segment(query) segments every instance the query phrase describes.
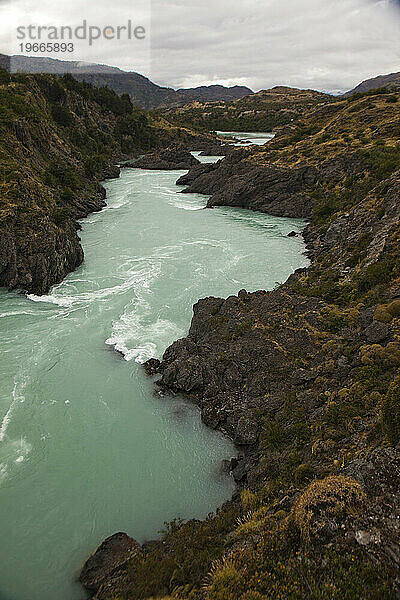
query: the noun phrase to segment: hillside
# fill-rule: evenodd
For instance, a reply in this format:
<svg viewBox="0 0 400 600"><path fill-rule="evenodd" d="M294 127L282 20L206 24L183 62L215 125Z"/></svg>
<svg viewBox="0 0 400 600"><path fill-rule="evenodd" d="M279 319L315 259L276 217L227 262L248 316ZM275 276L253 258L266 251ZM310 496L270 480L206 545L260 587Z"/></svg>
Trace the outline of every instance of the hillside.
<svg viewBox="0 0 400 600"><path fill-rule="evenodd" d="M239 489L233 500L203 521L171 522L160 541L140 546L122 533L105 542L82 570L81 580L97 600L158 598L198 600L373 600L395 600L400 594L400 557L399 534L400 494L400 125L400 94L381 93L342 100L306 114L263 147L235 149L221 163L194 168L178 182L190 184L188 190L210 194L208 206L238 206L271 214L309 219L304 235L312 264L298 271L274 291L249 293L244 290L228 298L206 298L196 303L190 332L167 349L161 362L153 359L146 364L147 373L158 375L156 386L161 393L183 394L199 406L205 423L233 438L241 454L230 466Z"/></svg>
<svg viewBox="0 0 400 600"><path fill-rule="evenodd" d="M400 72L385 75L381 75L364 81L358 85L353 89L347 92L343 96L349 96L355 93L362 93L377 89L384 87L395 91L400 89Z"/></svg>
<svg viewBox="0 0 400 600"><path fill-rule="evenodd" d="M172 123L205 131L217 130L228 131L271 131L277 127L290 123L305 112L322 104L335 101L334 97L312 90L300 90L295 88L281 87L276 87L269 90L263 90L250 96L230 102L195 102L182 107L167 109L158 113Z"/></svg>
<svg viewBox="0 0 400 600"><path fill-rule="evenodd" d="M115 67L111 67L107 65L91 64L74 61L62 61L57 59L20 56L11 57L13 71L32 73L46 73L61 74L70 73L78 80L87 82L97 87L107 86L118 94L128 93L134 105L148 110L160 107L175 106L183 105L193 101L225 101L234 100L253 93L251 89L243 86L234 86L229 88L217 85L175 90L171 88L158 86L142 75L135 72L127 72ZM9 70L10 66L10 57L0 55L0 66Z"/></svg>
<svg viewBox="0 0 400 600"><path fill-rule="evenodd" d="M202 149L201 137L150 117L145 111L133 107L128 95L118 96L111 90L104 88L99 89L77 81L69 73L60 78L52 75L10 75L4 69L0 71L0 286L18 288L38 294L46 293L54 283L58 283L83 261L83 253L77 233L79 226L76 220L105 206L105 191L99 183L102 179L119 176L119 169L114 166L116 161L136 156L154 147L164 146L177 141ZM211 138L203 138L203 144L209 145Z"/></svg>

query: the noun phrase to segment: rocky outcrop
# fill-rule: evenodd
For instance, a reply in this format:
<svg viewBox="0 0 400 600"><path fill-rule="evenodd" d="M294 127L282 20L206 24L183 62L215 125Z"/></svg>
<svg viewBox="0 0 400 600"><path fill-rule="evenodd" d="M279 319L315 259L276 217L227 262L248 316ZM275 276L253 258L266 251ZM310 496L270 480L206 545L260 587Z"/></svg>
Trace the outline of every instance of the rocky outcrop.
<svg viewBox="0 0 400 600"><path fill-rule="evenodd" d="M294 170L274 165L255 165L246 160L250 153L247 149L237 149L215 167L202 170L191 170L187 176L178 181L179 185L187 182L188 186L182 193L202 193L210 196L206 207L229 205L258 211L277 216L308 218L312 215L312 204L306 188L316 182L317 174L316 168L305 166Z"/></svg>
<svg viewBox="0 0 400 600"><path fill-rule="evenodd" d="M140 544L126 534L121 532L113 535L105 540L93 554L89 558L84 565L80 574L79 579L84 588L92 593L95 592L94 598L97 600L107 597L108 593L108 589L111 580L115 586L117 578L122 577L123 569L127 562L139 554L142 550Z"/></svg>
<svg viewBox="0 0 400 600"><path fill-rule="evenodd" d="M195 181L203 175L213 172L217 167L217 163L199 163L191 167L187 173L183 175L177 180L176 184L179 185L189 186Z"/></svg>
<svg viewBox="0 0 400 600"><path fill-rule="evenodd" d="M187 150L181 146L171 146L171 147L147 154L138 160L131 163L126 163L124 166L135 168L158 170L183 170L189 169L193 166L199 164L199 161Z"/></svg>
<svg viewBox="0 0 400 600"><path fill-rule="evenodd" d="M226 143L221 142L216 139L207 146L200 152L200 156L227 156L234 147L232 144Z"/></svg>

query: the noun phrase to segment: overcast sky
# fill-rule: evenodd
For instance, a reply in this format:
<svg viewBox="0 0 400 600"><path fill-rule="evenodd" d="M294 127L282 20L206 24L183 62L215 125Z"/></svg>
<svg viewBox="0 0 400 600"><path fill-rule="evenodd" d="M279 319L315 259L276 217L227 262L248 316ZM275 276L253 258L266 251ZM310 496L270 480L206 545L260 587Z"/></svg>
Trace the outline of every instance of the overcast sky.
<svg viewBox="0 0 400 600"><path fill-rule="evenodd" d="M396 0L153 0L151 4L151 32L147 43L121 40L117 43L103 41L81 51L81 56L67 56L71 58L106 63L143 73L159 84L177 88L216 83L247 85L256 90L280 84L331 91L347 90L368 77L400 70L400 3ZM98 0L94 1L72 0L64 2L60 0L0 0L0 46L2 51L6 51L15 18L20 23L22 11L26 18L35 18L37 22L77 24L85 18L94 23L99 19L104 23L123 23L129 15L137 25L142 21L149 30L150 0Z"/></svg>

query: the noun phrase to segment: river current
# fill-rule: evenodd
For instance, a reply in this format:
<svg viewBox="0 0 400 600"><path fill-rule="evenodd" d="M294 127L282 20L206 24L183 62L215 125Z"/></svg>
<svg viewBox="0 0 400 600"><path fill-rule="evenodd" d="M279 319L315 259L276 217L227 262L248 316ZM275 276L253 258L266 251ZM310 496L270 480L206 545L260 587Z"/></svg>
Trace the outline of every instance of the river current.
<svg viewBox="0 0 400 600"><path fill-rule="evenodd" d="M125 531L141 542L156 537L164 522L176 517L202 518L231 496L233 481L221 472L221 461L236 454L230 441L203 426L197 408L179 398L161 398L154 396L152 384L145 376L140 363L151 357L160 357L168 345L188 332L194 303L201 297L234 295L240 290L271 289L296 269L307 264L301 238L287 238L289 231L302 229L303 221L272 217L235 208L203 210L208 198L199 194L181 195L175 183L182 172L148 171L123 168L120 179L105 182L108 208L82 221L82 240L86 262L46 296L27 296L0 290L0 502L1 526L0 563L0 600L81 600L85 595L74 580L85 557L106 537L117 531Z"/></svg>

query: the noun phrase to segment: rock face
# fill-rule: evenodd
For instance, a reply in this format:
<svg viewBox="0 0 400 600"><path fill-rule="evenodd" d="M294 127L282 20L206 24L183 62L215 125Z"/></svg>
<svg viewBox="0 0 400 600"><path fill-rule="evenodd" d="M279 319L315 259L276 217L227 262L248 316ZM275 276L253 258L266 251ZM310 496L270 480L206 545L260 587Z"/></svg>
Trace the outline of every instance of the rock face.
<svg viewBox="0 0 400 600"><path fill-rule="evenodd" d="M90 592L97 592L96 597L100 600L106 592L103 588L110 579L115 579L129 560L141 552L141 548L140 544L126 534L121 532L113 535L105 540L94 553L86 562L80 574L79 579L80 583Z"/></svg>
<svg viewBox="0 0 400 600"><path fill-rule="evenodd" d="M181 146L172 146L153 153L147 154L135 162L126 164L125 166L136 168L156 170L179 170L188 169L200 163L188 150Z"/></svg>
<svg viewBox="0 0 400 600"><path fill-rule="evenodd" d="M198 163L190 168L190 170L179 178L176 183L178 185L191 185L192 182L196 180L203 175L213 172L217 167L217 163ZM184 193L187 190L183 190Z"/></svg>

